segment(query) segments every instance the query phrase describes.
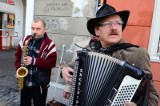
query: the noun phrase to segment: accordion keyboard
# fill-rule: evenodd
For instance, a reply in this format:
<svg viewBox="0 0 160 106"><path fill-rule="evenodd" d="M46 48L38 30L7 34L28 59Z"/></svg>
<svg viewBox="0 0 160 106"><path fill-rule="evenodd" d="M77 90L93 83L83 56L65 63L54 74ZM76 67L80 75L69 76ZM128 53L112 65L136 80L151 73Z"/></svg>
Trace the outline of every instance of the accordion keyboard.
<svg viewBox="0 0 160 106"><path fill-rule="evenodd" d="M123 106L126 100L127 101L131 101L131 100L133 97L141 81L142 80L138 80L130 76L126 75L123 80L120 86L114 99L111 105L112 106L118 106L116 105L121 106Z"/></svg>
<svg viewBox="0 0 160 106"><path fill-rule="evenodd" d="M93 52L84 52L82 51L78 53L78 57L76 61L75 68L75 70L73 74L73 81L71 89L71 94L70 98L69 103L70 106L124 106L125 101L131 101L143 77L143 71L129 64L124 61L104 54Z"/></svg>

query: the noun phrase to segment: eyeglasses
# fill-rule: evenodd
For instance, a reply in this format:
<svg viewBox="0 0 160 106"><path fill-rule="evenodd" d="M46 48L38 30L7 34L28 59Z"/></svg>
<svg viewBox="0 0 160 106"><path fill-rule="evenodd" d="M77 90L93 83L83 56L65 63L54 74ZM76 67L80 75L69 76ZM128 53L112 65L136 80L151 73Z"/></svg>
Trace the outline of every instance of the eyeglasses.
<svg viewBox="0 0 160 106"><path fill-rule="evenodd" d="M98 26L104 26L110 28L114 23L114 26L119 27L123 25L124 23L121 21L116 21L114 22L105 22L101 24L98 24Z"/></svg>

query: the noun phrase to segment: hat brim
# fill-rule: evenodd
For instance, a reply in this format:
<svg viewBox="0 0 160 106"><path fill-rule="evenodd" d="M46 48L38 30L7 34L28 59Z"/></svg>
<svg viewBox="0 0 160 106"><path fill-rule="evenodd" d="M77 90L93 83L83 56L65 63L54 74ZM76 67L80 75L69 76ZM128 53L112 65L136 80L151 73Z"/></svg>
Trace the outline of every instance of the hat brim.
<svg viewBox="0 0 160 106"><path fill-rule="evenodd" d="M92 18L88 20L87 24L87 28L90 33L95 36L96 36L95 31L95 27L97 23L98 20L102 18L117 14L118 15L120 16L123 22L124 23L122 27L122 31L125 29L128 19L130 12L127 10L123 10L125 11L114 12L114 13L103 16L96 18Z"/></svg>

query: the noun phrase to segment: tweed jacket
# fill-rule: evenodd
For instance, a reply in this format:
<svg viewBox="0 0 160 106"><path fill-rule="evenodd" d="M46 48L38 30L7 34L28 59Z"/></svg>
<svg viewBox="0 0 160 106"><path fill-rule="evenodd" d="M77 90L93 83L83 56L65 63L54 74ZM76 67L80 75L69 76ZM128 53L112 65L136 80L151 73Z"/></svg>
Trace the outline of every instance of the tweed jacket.
<svg viewBox="0 0 160 106"><path fill-rule="evenodd" d="M133 66L137 67L142 70L146 73L152 75L150 65L150 59L148 54L146 50L140 47L136 48L138 47L129 47L129 48L118 50L113 52L112 56L113 56L119 59L124 60L130 64L135 65ZM153 80L150 80L150 90L149 97L148 106L158 106L158 101L159 97L157 92L155 88ZM73 62L72 62L67 65L73 68ZM125 42L123 39L119 42L121 43L125 43ZM86 47L88 47L87 45Z"/></svg>

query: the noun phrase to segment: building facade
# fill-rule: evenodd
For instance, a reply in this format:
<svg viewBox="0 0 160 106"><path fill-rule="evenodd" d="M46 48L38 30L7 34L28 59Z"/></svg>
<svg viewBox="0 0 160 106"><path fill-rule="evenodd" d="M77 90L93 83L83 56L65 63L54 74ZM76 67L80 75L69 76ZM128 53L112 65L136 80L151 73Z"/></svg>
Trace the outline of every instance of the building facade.
<svg viewBox="0 0 160 106"><path fill-rule="evenodd" d="M67 59L68 57L72 57L74 43L90 39L90 35L86 28L86 23L89 17L94 17L97 8L98 0L46 0L48 1L40 0L12 0L9 2L5 0L0 1L0 27L1 31L0 32L0 36L3 36L5 32L3 31L9 29L10 33L13 33L18 32L18 37L14 37L12 44L17 45L20 39L26 35L31 34L31 22L34 17L40 17L44 19L47 24L47 33L53 40L56 44L58 52L58 57L57 68L60 61L62 45L65 45L66 51L66 55L64 59L66 63L72 59ZM142 1L136 0L132 1L120 0L121 1L115 0L99 0L114 6L118 10L122 10L127 9L131 12L127 26L123 33L123 36L127 41L141 46L148 50L150 57L151 68L153 73L153 78L158 92L160 95L160 75L159 71L160 67L160 29L159 31L160 25L160 15L158 12L160 9L160 0L140 0ZM0 49L1 51L4 44L4 38L0 37ZM49 91L55 90L55 86L63 89L63 86L53 83L54 88ZM59 70L58 68L53 70L53 74L57 74L54 70ZM15 21L9 21L9 17ZM53 76L53 82L55 82L54 75ZM49 95L49 100L53 95Z"/></svg>

